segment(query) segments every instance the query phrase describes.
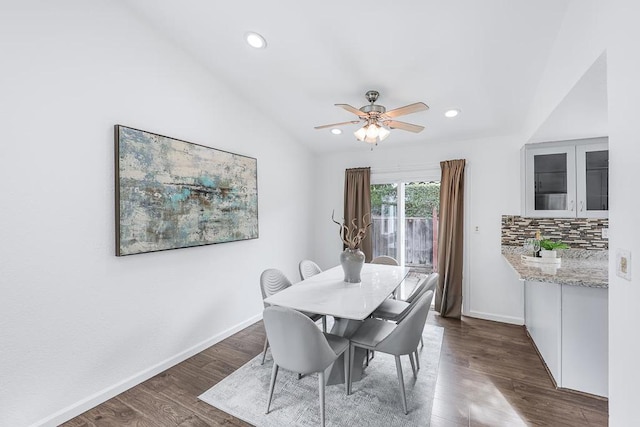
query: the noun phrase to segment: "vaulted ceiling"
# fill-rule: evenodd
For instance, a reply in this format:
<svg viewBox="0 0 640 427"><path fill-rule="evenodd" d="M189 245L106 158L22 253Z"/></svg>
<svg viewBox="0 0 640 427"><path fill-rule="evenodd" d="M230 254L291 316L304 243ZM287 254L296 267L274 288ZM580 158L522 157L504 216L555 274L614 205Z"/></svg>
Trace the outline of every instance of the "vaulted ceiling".
<svg viewBox="0 0 640 427"><path fill-rule="evenodd" d="M313 130L316 125L352 120L355 116L333 105L344 102L358 108L367 104L364 93L372 88L380 92L378 103L391 109L422 100L431 110L403 116L400 120L425 126L425 130L417 134L396 130L381 144L396 146L427 144L431 141L452 141L516 133L522 129L551 48L559 30L568 0L439 0L413 0L394 2L371 0L364 2L329 0L311 3L297 0L224 2L209 0L121 0L133 11L171 41L190 53L219 79L284 129L294 139L318 152L367 148L365 143L356 141L353 132L360 126L348 124L341 135L333 135L327 130ZM251 49L242 36L248 31L255 31L267 38L267 49ZM461 109L461 114L452 120L442 114L449 108Z"/></svg>

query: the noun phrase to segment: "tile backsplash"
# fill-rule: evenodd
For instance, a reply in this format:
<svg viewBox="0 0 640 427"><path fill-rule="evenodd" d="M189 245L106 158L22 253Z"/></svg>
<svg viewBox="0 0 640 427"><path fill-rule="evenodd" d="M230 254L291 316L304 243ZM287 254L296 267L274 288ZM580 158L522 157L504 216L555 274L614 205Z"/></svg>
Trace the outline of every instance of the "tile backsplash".
<svg viewBox="0 0 640 427"><path fill-rule="evenodd" d="M573 249L600 250L608 250L608 238L602 238L602 228L608 228L608 218L531 218L509 215L502 215L501 240L502 245L517 246L522 246L525 239L535 237L536 231L540 231L542 237L554 240L561 240L566 243Z"/></svg>

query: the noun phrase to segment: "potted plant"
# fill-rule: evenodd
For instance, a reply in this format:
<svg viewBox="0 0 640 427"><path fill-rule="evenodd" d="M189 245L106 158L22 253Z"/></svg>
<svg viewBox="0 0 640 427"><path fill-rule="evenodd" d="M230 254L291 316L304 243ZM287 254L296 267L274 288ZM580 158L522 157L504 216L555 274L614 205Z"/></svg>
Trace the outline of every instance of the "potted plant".
<svg viewBox="0 0 640 427"><path fill-rule="evenodd" d="M540 244L541 251L540 252L540 256L546 258L557 258L557 249L568 249L569 247L567 244L559 240L558 241L554 241L550 239L541 239Z"/></svg>

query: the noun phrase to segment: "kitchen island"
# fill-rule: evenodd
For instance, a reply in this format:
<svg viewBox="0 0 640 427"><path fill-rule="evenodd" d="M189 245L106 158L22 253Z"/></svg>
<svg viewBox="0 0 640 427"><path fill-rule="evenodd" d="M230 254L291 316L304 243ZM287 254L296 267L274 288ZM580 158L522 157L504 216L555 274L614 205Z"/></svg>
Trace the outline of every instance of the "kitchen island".
<svg viewBox="0 0 640 427"><path fill-rule="evenodd" d="M569 389L604 397L608 397L608 251L567 250L563 254L559 268L546 265L533 264L522 260L523 248L502 245L502 255L524 283L525 307L525 326L557 387Z"/></svg>

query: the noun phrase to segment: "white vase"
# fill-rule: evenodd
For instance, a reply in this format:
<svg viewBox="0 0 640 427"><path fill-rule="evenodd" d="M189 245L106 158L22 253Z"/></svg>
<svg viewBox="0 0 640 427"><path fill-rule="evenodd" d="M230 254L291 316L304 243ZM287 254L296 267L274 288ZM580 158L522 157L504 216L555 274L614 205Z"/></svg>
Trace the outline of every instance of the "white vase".
<svg viewBox="0 0 640 427"><path fill-rule="evenodd" d="M548 250L542 249L540 252L542 258L557 258L557 252L554 250Z"/></svg>
<svg viewBox="0 0 640 427"><path fill-rule="evenodd" d="M352 249L346 248L340 255L340 259L344 274L344 281L348 283L360 283L361 281L360 274L364 264L365 256L363 252L359 249Z"/></svg>

